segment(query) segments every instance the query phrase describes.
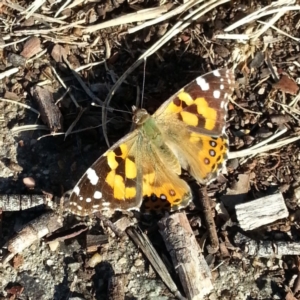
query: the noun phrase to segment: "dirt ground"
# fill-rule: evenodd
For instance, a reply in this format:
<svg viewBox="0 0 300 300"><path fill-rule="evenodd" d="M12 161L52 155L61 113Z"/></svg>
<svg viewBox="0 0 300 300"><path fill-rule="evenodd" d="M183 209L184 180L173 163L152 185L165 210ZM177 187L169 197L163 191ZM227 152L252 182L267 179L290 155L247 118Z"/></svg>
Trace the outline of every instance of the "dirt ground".
<svg viewBox="0 0 300 300"><path fill-rule="evenodd" d="M3 0L0 6L0 195L41 195L46 192L59 199L65 191L71 190L87 169L107 148L103 131L102 109L91 102L103 103L114 84L131 66L135 66L116 91L109 105L116 110L107 110L106 133L111 145L131 130L132 105L142 106L152 113L175 92L195 78L217 68L234 67L236 82L233 100L229 105L226 130L230 143L230 159L227 163L227 171L207 187L221 248L215 254L208 251L207 231L199 204L199 187L191 178L187 178L195 195L193 203L185 210L199 244L203 247L203 254L212 272L214 290L204 299L248 299L300 299L300 250L287 251L282 255L275 255L276 242L298 243L300 239L299 226L299 198L300 156L298 136L300 127L298 93L300 80L299 15L300 1L232 1L209 8L205 14L186 21L186 26L163 43L139 65L137 60L181 22L192 11L202 6L201 0L196 6L182 8L181 12L136 31L136 26L159 16L161 12L151 18L149 10L143 20L137 12L151 8L161 8L164 13L191 2L127 1L81 1L73 2L37 1L37 11L30 7L31 1ZM166 286L145 257L128 237L118 238L99 221L68 215L58 233L64 237L75 224L87 222L82 233L64 238L55 243L49 237L37 240L8 263L0 266L0 299L33 299L54 300L107 299L110 279L119 274L127 275L124 283L125 299L176 299ZM289 216L249 231L241 231L235 211L235 204L261 198L281 192ZM43 214L48 209L40 209L14 212L3 210L1 217L0 248L27 223ZM146 216L134 214L165 263L179 290L184 293L181 283L157 228L158 216ZM64 121L49 124L32 109L42 111L31 91L40 83L54 99ZM241 233L257 243L271 240L274 252L263 257L249 254L237 236ZM236 154L260 143L273 144L284 138L295 140L258 153ZM136 12L134 18L98 29L92 26ZM88 249L86 242L87 237L104 238L93 251ZM258 15L263 9L274 12L249 20L244 19L251 14ZM248 35L249 39L220 37L225 34ZM244 20L237 28L225 31L231 24ZM284 134L272 141L267 140L284 129ZM273 26L260 32L266 22L272 22ZM0 253L4 257L7 251L4 246ZM122 214L118 213L111 221L117 220ZM220 211L220 204L224 205L224 210ZM28 184L33 180L34 186Z"/></svg>

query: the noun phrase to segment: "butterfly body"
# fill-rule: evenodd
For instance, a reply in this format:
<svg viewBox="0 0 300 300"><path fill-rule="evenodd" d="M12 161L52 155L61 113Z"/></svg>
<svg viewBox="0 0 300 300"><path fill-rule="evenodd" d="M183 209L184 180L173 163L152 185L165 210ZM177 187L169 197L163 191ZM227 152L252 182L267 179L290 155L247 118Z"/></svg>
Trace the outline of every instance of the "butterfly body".
<svg viewBox="0 0 300 300"><path fill-rule="evenodd" d="M124 210L139 209L144 198L144 205L147 210L168 209L172 211L186 206L192 198L191 190L187 183L179 177L182 169L187 170L200 184L205 184L215 178L218 172L223 168L228 149L228 143L225 131L225 121L228 96L232 91L234 82L233 73L225 69L212 72L196 79L166 101L153 115L149 115L145 109L138 109L134 111L133 121L136 126L135 130L127 135L114 145L97 160L85 173L73 190L70 199L70 208L73 213L81 215L87 215L97 211L106 211L112 213L116 210Z"/></svg>

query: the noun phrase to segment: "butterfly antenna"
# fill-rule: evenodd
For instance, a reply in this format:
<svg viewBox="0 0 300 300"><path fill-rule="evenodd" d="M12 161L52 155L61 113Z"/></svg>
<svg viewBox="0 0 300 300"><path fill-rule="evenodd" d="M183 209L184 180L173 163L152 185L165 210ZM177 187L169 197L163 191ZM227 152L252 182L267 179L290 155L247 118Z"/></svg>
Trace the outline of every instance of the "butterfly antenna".
<svg viewBox="0 0 300 300"><path fill-rule="evenodd" d="M144 91L145 85L145 76L146 66L147 58L144 58L144 67L143 78L142 93L141 104L141 108L143 108Z"/></svg>

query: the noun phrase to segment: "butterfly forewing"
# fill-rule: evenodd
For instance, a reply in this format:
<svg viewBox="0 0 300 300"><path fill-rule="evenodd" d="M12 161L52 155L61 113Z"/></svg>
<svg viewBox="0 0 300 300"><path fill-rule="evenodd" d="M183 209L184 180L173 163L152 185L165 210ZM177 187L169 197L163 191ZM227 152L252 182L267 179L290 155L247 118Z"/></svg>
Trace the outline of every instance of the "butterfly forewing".
<svg viewBox="0 0 300 300"><path fill-rule="evenodd" d="M126 136L113 146L94 163L81 178L74 188L70 197L70 211L79 215L88 215L98 211L106 211L125 210L139 208L141 204L141 189L138 184L139 181L138 176L139 172L136 157L137 150L136 145L138 131L134 131Z"/></svg>
<svg viewBox="0 0 300 300"><path fill-rule="evenodd" d="M203 184L207 183L216 177L219 171L223 169L227 157L228 147L228 139L225 132L226 122L227 105L234 88L234 75L232 71L227 69L221 69L206 74L198 78L183 88L162 105L153 116L162 132L167 145L176 153L182 167L190 172L191 175L199 182Z"/></svg>

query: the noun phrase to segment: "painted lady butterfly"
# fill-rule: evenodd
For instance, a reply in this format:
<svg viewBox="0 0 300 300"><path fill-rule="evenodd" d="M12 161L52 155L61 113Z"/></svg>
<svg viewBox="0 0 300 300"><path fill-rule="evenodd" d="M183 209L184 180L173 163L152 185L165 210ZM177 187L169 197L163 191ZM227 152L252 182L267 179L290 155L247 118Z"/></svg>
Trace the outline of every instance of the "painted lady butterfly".
<svg viewBox="0 0 300 300"><path fill-rule="evenodd" d="M72 213L84 216L99 211L112 213L116 210L124 210L139 209L142 204L147 210L167 208L172 211L187 206L192 197L191 189L186 182L179 177L182 169L186 170L201 184L205 184L214 179L222 169L227 158L228 144L228 139L225 133L225 122L228 99L234 88L234 76L233 71L226 69L221 69L206 74L197 78L179 91L163 104L153 115L149 115L145 109L135 109L133 119L136 129L124 137L104 153L86 172L75 186L70 197L70 209Z"/></svg>

